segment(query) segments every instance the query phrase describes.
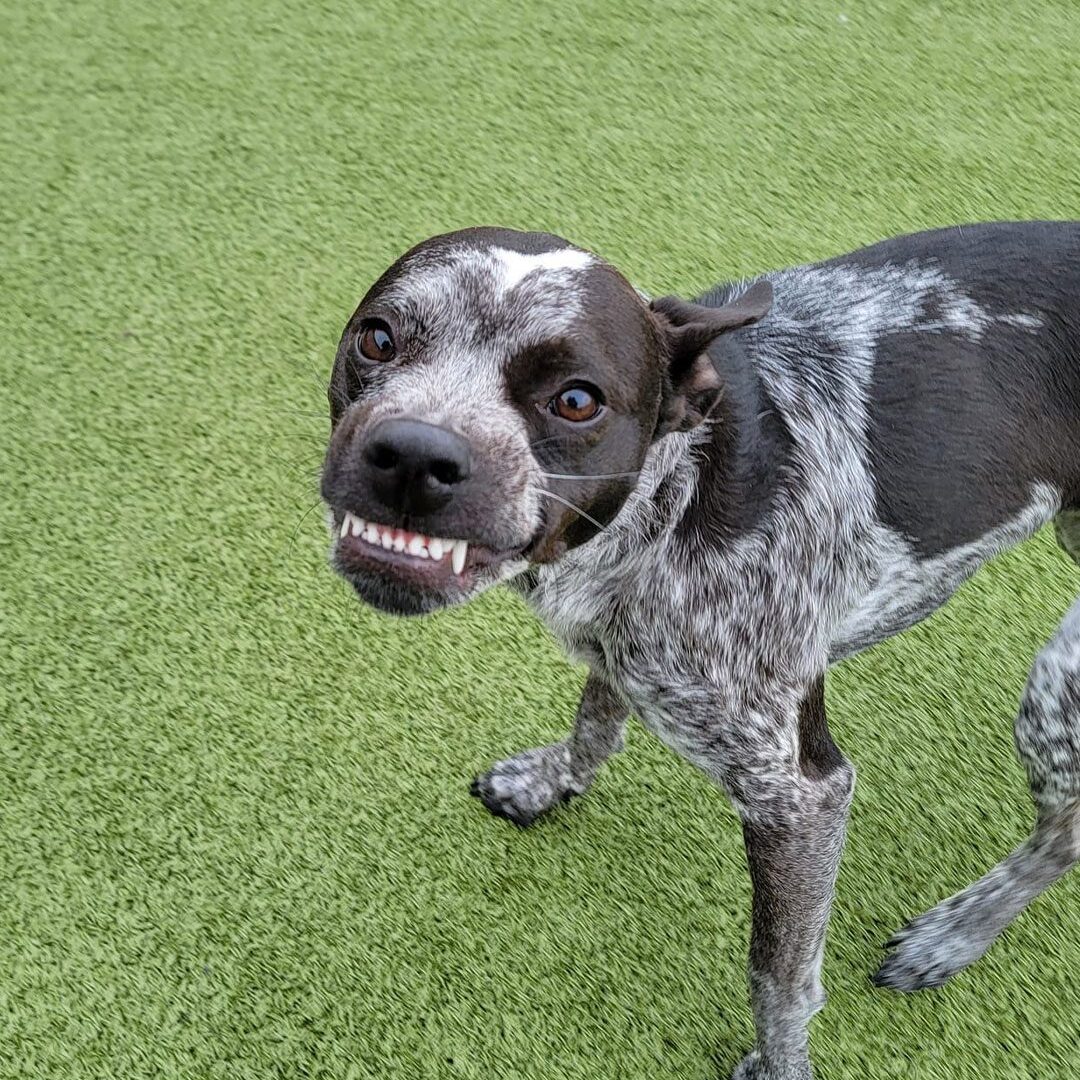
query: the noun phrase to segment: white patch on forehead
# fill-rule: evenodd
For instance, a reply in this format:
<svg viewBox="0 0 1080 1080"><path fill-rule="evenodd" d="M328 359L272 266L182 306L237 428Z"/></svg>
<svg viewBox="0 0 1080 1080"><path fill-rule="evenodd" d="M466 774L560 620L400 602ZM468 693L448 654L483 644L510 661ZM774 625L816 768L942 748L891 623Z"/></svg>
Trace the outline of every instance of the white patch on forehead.
<svg viewBox="0 0 1080 1080"><path fill-rule="evenodd" d="M500 247L492 247L489 252L501 264L502 270L501 288L505 291L511 290L527 276L536 272L578 271L587 268L596 261L589 252L574 248L567 248L534 254L526 254Z"/></svg>
<svg viewBox="0 0 1080 1080"><path fill-rule="evenodd" d="M382 295L388 302L408 305L414 318L446 341L473 325L494 319L516 324L518 344L526 343L545 333L561 333L581 310L583 291L577 278L582 270L600 261L590 253L573 247L529 255L496 246L481 248L463 245L433 255L419 253Z"/></svg>

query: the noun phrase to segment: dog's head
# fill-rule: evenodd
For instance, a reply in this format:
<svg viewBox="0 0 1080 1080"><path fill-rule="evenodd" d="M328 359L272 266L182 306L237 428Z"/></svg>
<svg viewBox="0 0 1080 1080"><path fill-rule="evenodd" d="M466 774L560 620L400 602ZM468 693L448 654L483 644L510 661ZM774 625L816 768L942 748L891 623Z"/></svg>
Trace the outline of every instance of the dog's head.
<svg viewBox="0 0 1080 1080"><path fill-rule="evenodd" d="M760 319L770 307L771 289L763 282L722 308L705 308L668 297L650 304L609 264L553 235L480 227L433 238L408 251L370 288L342 334L329 387L332 431L321 484L335 533L333 562L366 602L389 612L414 615L466 600L487 587L585 542L616 515L631 491L650 445L670 431L688 429L706 417L721 387L704 349L722 331Z"/></svg>

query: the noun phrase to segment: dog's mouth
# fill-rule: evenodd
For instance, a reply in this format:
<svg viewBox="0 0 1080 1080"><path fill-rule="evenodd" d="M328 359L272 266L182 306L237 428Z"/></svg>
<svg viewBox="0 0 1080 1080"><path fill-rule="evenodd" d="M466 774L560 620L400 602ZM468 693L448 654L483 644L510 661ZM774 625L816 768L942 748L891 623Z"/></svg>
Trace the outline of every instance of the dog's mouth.
<svg viewBox="0 0 1080 1080"><path fill-rule="evenodd" d="M383 557L382 552L405 557L405 563L428 561L435 565L448 561L453 574L459 577L463 574L468 558L468 540L432 537L426 535L367 521L346 511L339 529L339 546L349 547L356 540L355 548L363 554ZM373 552L365 551L361 544L377 550Z"/></svg>
<svg viewBox="0 0 1080 1080"><path fill-rule="evenodd" d="M524 557L530 544L501 551L469 539L437 537L364 519L348 511L337 511L334 516L337 537L335 553L338 566L347 576L374 572L413 587L452 594L463 594L470 591L478 574L508 560Z"/></svg>

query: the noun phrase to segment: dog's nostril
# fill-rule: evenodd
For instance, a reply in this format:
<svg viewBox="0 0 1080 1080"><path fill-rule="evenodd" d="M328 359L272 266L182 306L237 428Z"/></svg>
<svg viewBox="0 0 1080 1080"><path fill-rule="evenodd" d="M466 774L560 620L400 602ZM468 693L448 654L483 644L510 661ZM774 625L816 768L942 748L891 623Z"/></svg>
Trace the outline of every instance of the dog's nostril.
<svg viewBox="0 0 1080 1080"><path fill-rule="evenodd" d="M409 417L383 419L368 433L361 451L361 458L376 497L392 510L412 515L429 513L446 505L470 476L471 462L470 445L464 437L448 429Z"/></svg>
<svg viewBox="0 0 1080 1080"><path fill-rule="evenodd" d="M439 483L447 486L456 484L464 480L461 467L455 462L448 460L434 460L431 464L429 470L431 476Z"/></svg>
<svg viewBox="0 0 1080 1080"><path fill-rule="evenodd" d="M400 455L393 447L382 442L378 442L366 448L365 455L366 459L375 469L388 470L395 468L400 462Z"/></svg>

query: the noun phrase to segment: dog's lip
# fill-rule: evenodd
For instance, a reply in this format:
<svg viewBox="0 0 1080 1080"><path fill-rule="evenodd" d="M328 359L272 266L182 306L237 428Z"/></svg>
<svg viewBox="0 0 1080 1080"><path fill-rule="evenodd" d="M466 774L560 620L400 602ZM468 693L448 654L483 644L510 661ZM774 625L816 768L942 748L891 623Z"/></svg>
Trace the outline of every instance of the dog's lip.
<svg viewBox="0 0 1080 1080"><path fill-rule="evenodd" d="M522 556L534 541L504 549L495 549L481 542L466 538L444 538L374 522L346 510L334 509L335 555L339 569L346 573L378 572L426 588L461 591L468 587L477 571Z"/></svg>

